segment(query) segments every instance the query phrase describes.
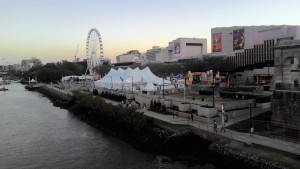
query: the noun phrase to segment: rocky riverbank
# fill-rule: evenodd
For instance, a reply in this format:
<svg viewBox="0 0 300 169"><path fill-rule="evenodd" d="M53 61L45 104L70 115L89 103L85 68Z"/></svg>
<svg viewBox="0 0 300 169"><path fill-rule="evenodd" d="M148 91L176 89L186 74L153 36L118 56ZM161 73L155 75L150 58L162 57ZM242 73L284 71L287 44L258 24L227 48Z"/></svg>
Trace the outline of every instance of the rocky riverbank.
<svg viewBox="0 0 300 169"><path fill-rule="evenodd" d="M249 168L287 169L285 167L266 159L260 157L254 154L233 148L229 145L230 140L224 139L210 133L203 133L199 131L188 130L180 133L170 130L165 127L156 125L153 119L148 118L141 113L132 108L124 108L121 106L113 106L112 104L108 104L101 98L85 94L76 93L72 97L46 87L41 87L38 91L49 98L53 102L55 106L59 106L67 109L80 119L99 129L104 132L114 135L128 142L135 147L146 152L157 154L163 154L169 156L173 160L179 160L199 162L204 161L211 161L211 163L218 165L217 168L223 168L225 167L251 169Z"/></svg>
<svg viewBox="0 0 300 169"><path fill-rule="evenodd" d="M277 163L263 158L255 154L238 150L231 147L225 146L227 145L216 143L214 143L209 146L208 150L210 154L214 156L218 161L221 160L223 161L223 165L229 166L233 164L237 167L243 167L243 169L250 169L254 168L259 169L289 169Z"/></svg>

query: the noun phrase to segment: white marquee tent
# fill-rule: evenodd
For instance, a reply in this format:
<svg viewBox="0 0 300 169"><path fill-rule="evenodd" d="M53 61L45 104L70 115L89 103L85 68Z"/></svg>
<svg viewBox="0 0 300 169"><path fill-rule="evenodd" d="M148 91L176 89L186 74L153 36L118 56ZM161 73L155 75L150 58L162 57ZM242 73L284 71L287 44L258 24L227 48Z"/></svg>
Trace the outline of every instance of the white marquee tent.
<svg viewBox="0 0 300 169"><path fill-rule="evenodd" d="M172 83L168 80L160 78L153 74L149 68L150 67L147 67L141 70L138 67L134 69L132 69L128 67L126 70L119 68L116 70L112 68L106 76L105 76L101 79L95 82L95 86L98 87L102 87L110 89L119 89L130 90L133 85L135 86L142 85L146 85L147 90L152 90L156 89L154 85L163 85L163 82L165 85L169 85Z"/></svg>

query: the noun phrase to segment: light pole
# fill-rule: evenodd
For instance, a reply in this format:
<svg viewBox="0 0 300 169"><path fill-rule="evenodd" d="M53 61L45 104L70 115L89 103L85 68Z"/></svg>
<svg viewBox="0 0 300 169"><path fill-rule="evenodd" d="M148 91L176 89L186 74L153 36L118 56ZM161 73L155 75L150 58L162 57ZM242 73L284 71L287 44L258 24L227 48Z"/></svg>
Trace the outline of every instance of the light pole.
<svg viewBox="0 0 300 169"><path fill-rule="evenodd" d="M185 92L185 82L184 85L184 103L186 103Z"/></svg>
<svg viewBox="0 0 300 169"><path fill-rule="evenodd" d="M163 79L163 100L164 98L164 76L162 77Z"/></svg>
<svg viewBox="0 0 300 169"><path fill-rule="evenodd" d="M132 86L131 84L132 90L132 94L133 92L133 76L129 76L127 77L131 77L132 81L131 82Z"/></svg>
<svg viewBox="0 0 300 169"><path fill-rule="evenodd" d="M215 107L215 98L214 97L215 93L215 89L214 80L214 75L213 77L213 81L212 85L213 91L213 107Z"/></svg>
<svg viewBox="0 0 300 169"><path fill-rule="evenodd" d="M111 78L111 90L113 87L112 76L107 76Z"/></svg>
<svg viewBox="0 0 300 169"><path fill-rule="evenodd" d="M250 117L250 119L252 123L252 127L254 127L254 122L253 121L251 107L252 109L252 105L253 104L249 103Z"/></svg>
<svg viewBox="0 0 300 169"><path fill-rule="evenodd" d="M267 64L268 68L268 83L270 83L270 79L269 70L270 63Z"/></svg>

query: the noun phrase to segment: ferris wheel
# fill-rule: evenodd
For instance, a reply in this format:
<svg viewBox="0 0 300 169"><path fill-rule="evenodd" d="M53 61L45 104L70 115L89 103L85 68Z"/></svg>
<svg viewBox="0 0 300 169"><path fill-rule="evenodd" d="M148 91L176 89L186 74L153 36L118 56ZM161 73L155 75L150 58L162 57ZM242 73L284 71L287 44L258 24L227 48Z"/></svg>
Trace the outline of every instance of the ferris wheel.
<svg viewBox="0 0 300 169"><path fill-rule="evenodd" d="M103 45L102 40L100 34L98 30L94 28L93 28L89 30L86 43L86 50L87 64L87 68L86 73L88 69L91 75L96 73L95 68L95 67L99 65L99 62L100 58L103 58Z"/></svg>

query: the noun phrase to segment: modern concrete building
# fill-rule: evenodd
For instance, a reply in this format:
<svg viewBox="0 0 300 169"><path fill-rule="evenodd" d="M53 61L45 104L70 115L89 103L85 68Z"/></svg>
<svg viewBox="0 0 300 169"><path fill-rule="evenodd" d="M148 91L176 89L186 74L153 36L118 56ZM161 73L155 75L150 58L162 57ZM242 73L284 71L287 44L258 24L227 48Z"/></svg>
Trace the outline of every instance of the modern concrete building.
<svg viewBox="0 0 300 169"><path fill-rule="evenodd" d="M207 54L207 39L197 38L179 38L169 43L168 47L167 47L156 54L156 61L163 62L170 62L185 59L201 58L204 54Z"/></svg>
<svg viewBox="0 0 300 169"><path fill-rule="evenodd" d="M141 56L139 51L137 50L130 50L132 51L128 51L128 52L121 55L116 56L116 61L117 63L132 62L141 60Z"/></svg>
<svg viewBox="0 0 300 169"><path fill-rule="evenodd" d="M147 50L146 54L145 54L147 62L157 62L156 59L156 55L164 49L158 46L153 46L151 49Z"/></svg>
<svg viewBox="0 0 300 169"><path fill-rule="evenodd" d="M271 77L274 73L274 45L282 41L300 39L300 26L282 25L273 25L269 26L241 26L225 27L211 28L211 40L212 54L210 55L217 56L228 56L227 61L231 62L236 69L240 78L244 81L255 81L264 83L266 81L270 81Z"/></svg>

